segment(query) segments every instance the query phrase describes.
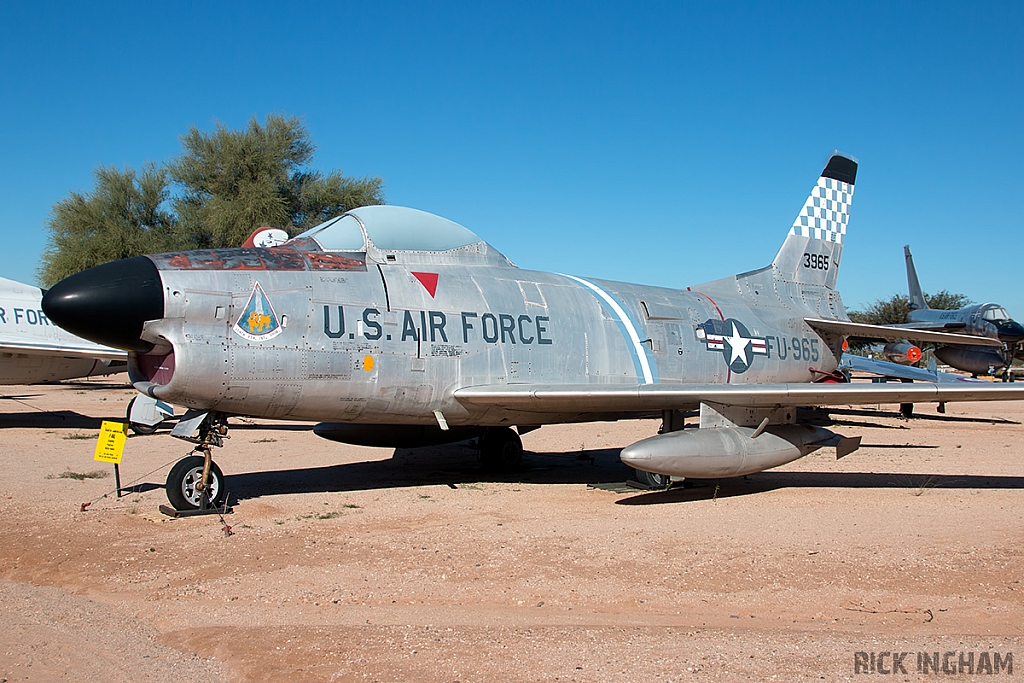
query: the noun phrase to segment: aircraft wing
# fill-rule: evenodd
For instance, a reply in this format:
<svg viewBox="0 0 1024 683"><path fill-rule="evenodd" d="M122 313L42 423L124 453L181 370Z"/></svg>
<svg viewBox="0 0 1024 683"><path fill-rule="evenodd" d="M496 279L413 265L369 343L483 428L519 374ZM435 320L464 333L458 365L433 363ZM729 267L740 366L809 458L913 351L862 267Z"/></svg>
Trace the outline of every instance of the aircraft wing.
<svg viewBox="0 0 1024 683"><path fill-rule="evenodd" d="M514 384L465 387L454 391L455 398L463 403L535 412L647 412L678 409L691 409L702 402L747 407L854 405L862 404L1024 400L1024 383L862 383L720 384L650 384L570 385Z"/></svg>
<svg viewBox="0 0 1024 683"><path fill-rule="evenodd" d="M0 340L0 353L6 353L30 355L58 356L72 358L82 358L106 360L127 360L127 352L94 346L88 347L79 347L54 343L54 344L15 341L10 339Z"/></svg>
<svg viewBox="0 0 1024 683"><path fill-rule="evenodd" d="M811 318L804 318L805 322L817 331L827 332L860 339L894 341L905 340L950 345L987 346L1002 347L1002 343L996 339L907 327L874 325L842 321Z"/></svg>
<svg viewBox="0 0 1024 683"><path fill-rule="evenodd" d="M905 329L945 331L961 330L966 328L966 324L962 322L951 322L945 323L923 322L915 322L899 324L895 324L890 327Z"/></svg>

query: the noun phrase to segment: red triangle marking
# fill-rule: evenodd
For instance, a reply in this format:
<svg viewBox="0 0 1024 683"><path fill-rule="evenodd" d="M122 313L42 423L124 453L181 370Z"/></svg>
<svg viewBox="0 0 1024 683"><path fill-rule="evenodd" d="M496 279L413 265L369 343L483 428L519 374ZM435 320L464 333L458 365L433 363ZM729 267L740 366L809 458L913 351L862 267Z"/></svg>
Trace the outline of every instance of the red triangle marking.
<svg viewBox="0 0 1024 683"><path fill-rule="evenodd" d="M421 283L433 299L435 297L438 281L438 273L415 272L411 272Z"/></svg>

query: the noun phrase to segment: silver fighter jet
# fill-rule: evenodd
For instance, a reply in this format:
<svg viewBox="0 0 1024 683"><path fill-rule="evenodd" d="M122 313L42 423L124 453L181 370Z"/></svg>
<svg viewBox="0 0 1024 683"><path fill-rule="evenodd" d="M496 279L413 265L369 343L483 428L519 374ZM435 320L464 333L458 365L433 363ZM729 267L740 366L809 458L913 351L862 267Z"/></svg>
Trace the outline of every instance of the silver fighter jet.
<svg viewBox="0 0 1024 683"><path fill-rule="evenodd" d="M1002 370L1004 380L1011 377L1009 370L1013 359L1024 355L1024 326L1012 319L1005 309L997 304L989 303L967 306L957 310L938 310L929 308L922 291L909 245L904 246L907 273L910 307L907 324L895 325L903 329L949 331L999 341L997 346L940 346L933 352L937 359L954 368L977 375L984 374L994 374Z"/></svg>
<svg viewBox="0 0 1024 683"><path fill-rule="evenodd" d="M977 338L926 331L909 331L851 323L835 286L858 166L852 158L833 154L770 266L686 289L662 288L520 269L470 230L446 219L409 208L377 206L355 209L274 247L201 250L128 259L92 268L56 284L42 302L48 316L70 331L129 352L130 377L140 392L190 408L172 433L198 443L195 452L172 467L166 487L171 504L182 510L220 502L225 492L221 473L212 461L210 447L221 445L229 415L316 421L318 436L348 443L395 447L450 443L478 437L483 462L499 467L515 467L523 455L519 434L546 424L661 416L662 432L623 449L621 459L653 482L666 482L669 476L707 478L741 475L781 465L828 445L841 456L857 448L860 442L799 421L796 406L1022 399L1024 387L987 384L845 384L836 368L846 336L976 344ZM682 411L699 411L699 428L683 429Z"/></svg>

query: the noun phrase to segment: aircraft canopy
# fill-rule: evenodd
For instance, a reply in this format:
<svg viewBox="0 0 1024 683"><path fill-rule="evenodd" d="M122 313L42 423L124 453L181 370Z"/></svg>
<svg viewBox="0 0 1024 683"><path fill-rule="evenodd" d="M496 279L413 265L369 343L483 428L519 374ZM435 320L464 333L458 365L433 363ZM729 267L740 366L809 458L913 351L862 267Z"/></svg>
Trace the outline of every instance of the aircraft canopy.
<svg viewBox="0 0 1024 683"><path fill-rule="evenodd" d="M995 322L1010 319L1008 312L1000 306L993 304L987 304L984 308L982 315L982 318L987 321L991 321Z"/></svg>
<svg viewBox="0 0 1024 683"><path fill-rule="evenodd" d="M378 249L384 251L420 251L443 252L482 242L481 238L463 226L442 217L422 211L404 207L380 205L357 208L339 217L333 218L303 233L299 237L311 237L326 251L365 251L366 238Z"/></svg>

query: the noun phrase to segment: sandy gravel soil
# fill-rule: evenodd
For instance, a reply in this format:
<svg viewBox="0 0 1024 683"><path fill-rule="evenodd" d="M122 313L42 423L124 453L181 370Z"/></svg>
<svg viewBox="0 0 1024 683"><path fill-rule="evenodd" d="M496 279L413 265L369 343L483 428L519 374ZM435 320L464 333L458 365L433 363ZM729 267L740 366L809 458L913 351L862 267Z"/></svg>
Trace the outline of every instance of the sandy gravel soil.
<svg viewBox="0 0 1024 683"><path fill-rule="evenodd" d="M893 406L838 413L839 432L864 437L864 448L840 461L824 450L779 470L692 488L649 493L619 486L629 475L616 450L657 430L652 421L547 427L524 436L528 463L514 475L488 474L468 446L409 451L350 447L318 439L303 425L234 419L230 442L217 454L236 510L222 521L215 516L173 520L158 514L167 469L189 446L162 433L129 439L121 474L137 491L117 499L109 466L91 460L101 419L121 419L133 392L115 379L39 387L4 387L0 393L0 516L0 681L551 681L855 680L855 653L908 652L892 680L973 679L973 675L919 674L917 652L1004 659L999 681L1024 675L1024 406L1007 403L950 405L944 420L928 406L910 423L896 417ZM1005 653L1013 654L1014 674L1006 672Z"/></svg>

